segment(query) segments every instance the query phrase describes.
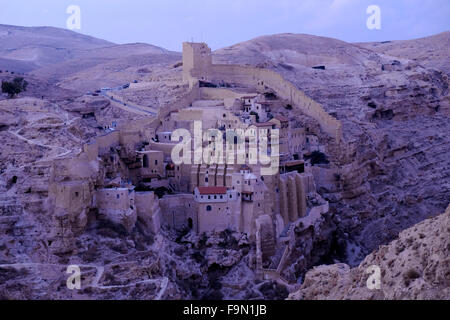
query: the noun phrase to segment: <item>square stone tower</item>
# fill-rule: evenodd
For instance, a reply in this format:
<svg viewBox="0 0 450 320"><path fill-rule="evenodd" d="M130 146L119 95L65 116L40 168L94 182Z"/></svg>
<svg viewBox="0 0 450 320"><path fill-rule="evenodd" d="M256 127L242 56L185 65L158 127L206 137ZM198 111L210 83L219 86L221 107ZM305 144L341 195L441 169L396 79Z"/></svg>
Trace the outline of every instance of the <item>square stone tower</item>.
<svg viewBox="0 0 450 320"><path fill-rule="evenodd" d="M192 78L196 78L200 80L207 80L207 74L211 71L212 61L211 50L206 43L183 42L183 81L189 82Z"/></svg>

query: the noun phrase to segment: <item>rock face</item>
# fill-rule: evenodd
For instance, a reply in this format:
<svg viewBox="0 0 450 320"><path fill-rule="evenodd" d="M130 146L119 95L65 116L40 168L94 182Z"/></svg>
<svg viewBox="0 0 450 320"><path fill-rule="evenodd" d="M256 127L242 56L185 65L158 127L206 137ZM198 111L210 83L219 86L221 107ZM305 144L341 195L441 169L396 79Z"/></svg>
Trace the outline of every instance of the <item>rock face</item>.
<svg viewBox="0 0 450 320"><path fill-rule="evenodd" d="M450 62L448 58L448 48L450 45L449 32L447 31L436 35L420 39L397 41L389 41L381 43L359 43L358 45L367 49L392 56L401 57L416 61L425 66L439 70L445 71L450 76Z"/></svg>
<svg viewBox="0 0 450 320"><path fill-rule="evenodd" d="M400 233L399 238L387 245L382 246L376 251L367 256L359 266L352 269L346 264L325 265L317 267L307 273L305 280L300 290L290 295L290 299L427 299L450 299L450 260L449 256L450 240L450 205L445 213L434 218L428 219ZM380 285L379 289L371 285L374 274L374 268L379 268L380 280Z"/></svg>
<svg viewBox="0 0 450 320"><path fill-rule="evenodd" d="M300 34L284 34L261 37L213 52L213 59L217 63L228 63L247 64L275 70L320 104L332 115L342 122L345 143L337 149L329 144L325 154L340 168L338 190L324 189L321 194L336 212L335 217L336 228L341 240L339 246L344 255L339 259L354 266L378 246L394 239L399 232L427 218L441 213L450 201L450 135L450 104L448 72L450 57L447 49L450 38L450 31L429 38L407 41L394 41L390 43L352 44L333 39ZM312 67L324 65L324 70ZM431 51L437 55L424 54Z"/></svg>

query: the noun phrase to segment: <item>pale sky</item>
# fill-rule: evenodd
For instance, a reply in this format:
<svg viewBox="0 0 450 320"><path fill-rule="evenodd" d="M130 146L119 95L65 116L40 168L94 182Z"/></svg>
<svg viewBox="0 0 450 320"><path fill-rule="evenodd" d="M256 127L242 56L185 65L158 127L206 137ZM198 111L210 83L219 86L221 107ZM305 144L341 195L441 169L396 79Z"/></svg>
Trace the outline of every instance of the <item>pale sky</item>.
<svg viewBox="0 0 450 320"><path fill-rule="evenodd" d="M190 40L205 41L214 49L231 45L263 35L281 33L304 33L337 38L348 42L393 40L419 38L450 30L450 0L263 0L32 0L1 0L0 24L6 24L26 26L50 26L66 28L66 22L70 15L65 12L70 5L79 5L81 12L81 29L75 31L117 43L143 42L163 47L170 50L181 51L181 42ZM368 5L378 5L381 10L381 30L369 30L365 24L369 16L366 12Z"/></svg>

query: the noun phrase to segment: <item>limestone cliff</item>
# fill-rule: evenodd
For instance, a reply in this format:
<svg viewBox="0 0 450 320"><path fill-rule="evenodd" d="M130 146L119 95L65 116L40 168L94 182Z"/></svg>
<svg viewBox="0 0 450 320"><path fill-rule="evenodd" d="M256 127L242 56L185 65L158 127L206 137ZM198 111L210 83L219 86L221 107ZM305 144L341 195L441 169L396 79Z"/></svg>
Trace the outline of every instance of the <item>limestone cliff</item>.
<svg viewBox="0 0 450 320"><path fill-rule="evenodd" d="M450 240L450 205L444 214L424 221L400 233L399 238L387 245L382 246L376 251L367 256L359 266L352 269L346 264L325 265L317 267L307 273L305 280L300 290L291 294L289 299L424 299L450 299L450 260L449 256ZM367 269L372 266L380 267L380 289L368 289L367 282L373 271Z"/></svg>

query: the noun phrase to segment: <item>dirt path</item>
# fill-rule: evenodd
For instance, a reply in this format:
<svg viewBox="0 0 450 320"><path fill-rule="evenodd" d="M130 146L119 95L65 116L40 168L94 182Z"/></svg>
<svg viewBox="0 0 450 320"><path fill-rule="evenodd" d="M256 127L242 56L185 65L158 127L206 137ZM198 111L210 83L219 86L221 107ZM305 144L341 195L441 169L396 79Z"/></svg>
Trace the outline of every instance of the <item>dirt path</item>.
<svg viewBox="0 0 450 320"><path fill-rule="evenodd" d="M148 279L140 281L125 285L121 285L103 286L99 284L105 270L104 266L86 265L77 265L78 267L83 268L96 268L96 274L91 283L88 287L96 288L104 290L122 288L132 287L138 284L146 284L146 283L158 285L159 283L160 289L156 295L154 300L161 300L167 288L168 282L168 277L163 277L156 279ZM49 266L62 268L64 271L67 267L67 265L54 264L36 263L18 263L16 264L4 264L0 265L0 268L7 268L20 269L30 267L37 267L41 266L44 267Z"/></svg>

